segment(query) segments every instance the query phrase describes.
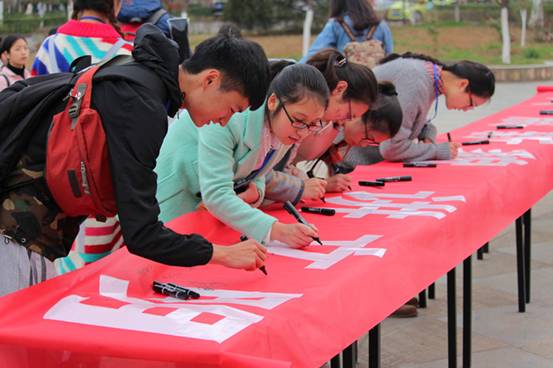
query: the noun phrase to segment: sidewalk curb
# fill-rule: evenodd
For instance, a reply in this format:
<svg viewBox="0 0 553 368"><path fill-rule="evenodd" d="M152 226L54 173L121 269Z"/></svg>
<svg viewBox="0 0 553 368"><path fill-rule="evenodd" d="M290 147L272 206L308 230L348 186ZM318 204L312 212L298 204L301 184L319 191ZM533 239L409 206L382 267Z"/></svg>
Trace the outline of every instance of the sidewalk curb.
<svg viewBox="0 0 553 368"><path fill-rule="evenodd" d="M553 80L553 62L547 62L543 64L521 65L490 65L489 67L494 73L497 82L524 82Z"/></svg>

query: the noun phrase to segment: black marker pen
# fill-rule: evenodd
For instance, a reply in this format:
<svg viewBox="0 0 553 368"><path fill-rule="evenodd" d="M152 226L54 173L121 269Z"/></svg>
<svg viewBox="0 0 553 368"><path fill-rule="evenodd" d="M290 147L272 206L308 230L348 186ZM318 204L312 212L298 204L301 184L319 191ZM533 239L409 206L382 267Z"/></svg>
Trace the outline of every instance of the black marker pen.
<svg viewBox="0 0 553 368"><path fill-rule="evenodd" d="M380 187L385 186L385 182L381 181L360 181L357 183L361 186L365 186Z"/></svg>
<svg viewBox="0 0 553 368"><path fill-rule="evenodd" d="M464 146L475 145L481 145L490 144L490 141L488 140L480 140L482 141L478 141L462 142L463 147Z"/></svg>
<svg viewBox="0 0 553 368"><path fill-rule="evenodd" d="M438 166L434 163L416 162L409 162L403 164L403 167L418 168L434 168Z"/></svg>
<svg viewBox="0 0 553 368"><path fill-rule="evenodd" d="M412 181L412 177L410 176L397 176L393 177L388 177L380 178L376 179L376 181L385 182L403 182Z"/></svg>
<svg viewBox="0 0 553 368"><path fill-rule="evenodd" d="M333 209L323 208L305 207L301 207L301 211L303 212L317 214L328 216L332 216L335 215L336 211Z"/></svg>
<svg viewBox="0 0 553 368"><path fill-rule="evenodd" d="M497 124L496 129L524 129L524 126L522 125L498 125Z"/></svg>

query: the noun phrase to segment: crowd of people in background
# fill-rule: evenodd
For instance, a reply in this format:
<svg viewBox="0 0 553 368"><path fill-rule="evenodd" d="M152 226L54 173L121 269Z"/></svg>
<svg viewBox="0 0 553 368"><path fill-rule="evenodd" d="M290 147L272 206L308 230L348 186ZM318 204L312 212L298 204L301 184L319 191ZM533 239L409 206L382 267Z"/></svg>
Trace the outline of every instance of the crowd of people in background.
<svg viewBox="0 0 553 368"><path fill-rule="evenodd" d="M200 43L191 56L186 43L171 41L169 15L160 8L149 8L137 19L128 8L121 17L122 0L75 0L73 16L43 41L31 64L28 44L23 36L9 35L0 42L0 107L26 90L18 82L30 77L79 72L79 65L102 64L107 70L116 55L128 56L141 77L95 79L91 105L102 115L118 215L100 219L94 212L71 218L57 205L49 190L54 183L44 181L47 135L53 115L65 108L65 100L58 101L25 138L12 134L9 139L26 139L19 151L0 145L1 166L0 219L0 296L29 286L60 273L68 272L109 254L124 242L130 252L167 265L192 266L215 263L238 269L254 270L264 265L268 242L277 241L295 249L308 246L319 231L313 226L283 223L261 210L267 203L323 199L326 192L347 192L352 184L349 174L357 165L368 165L383 161L449 160L455 158L460 144L454 142L436 143L437 127L432 123L438 113L438 97L444 96L447 108L466 111L487 103L494 94L495 76L485 65L470 61L447 64L429 56L412 53L395 54L390 26L377 16L369 0L331 0L329 20L302 60L268 60L262 47L244 37L238 27L226 24L218 34ZM249 238L230 246L216 246L197 234L181 235L167 229L163 223L193 211L206 211ZM112 229L106 233L110 246L102 252L87 252L86 235L101 226ZM412 301L397 313L401 316L417 315ZM182 110L170 125L168 121Z"/></svg>

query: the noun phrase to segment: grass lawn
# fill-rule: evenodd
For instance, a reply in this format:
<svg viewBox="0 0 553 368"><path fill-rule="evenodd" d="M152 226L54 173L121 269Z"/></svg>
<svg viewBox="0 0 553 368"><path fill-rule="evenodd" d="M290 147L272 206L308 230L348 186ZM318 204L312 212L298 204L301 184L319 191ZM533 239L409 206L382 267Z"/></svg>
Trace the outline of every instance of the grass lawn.
<svg viewBox="0 0 553 368"><path fill-rule="evenodd" d="M487 64L501 64L501 40L499 32L493 26L483 25L476 25L427 24L419 26L411 26L391 25L396 52L412 51L432 55L442 60L449 61L467 59ZM533 41L533 32L527 32L526 47L520 48L520 29L511 29L513 41L511 45L512 58L512 64L539 64L547 60L553 60L553 43L537 43ZM289 57L297 59L301 57L302 40L301 35L277 35L273 36L255 36L249 37L261 44L269 57ZM190 40L194 46L208 35L193 35Z"/></svg>

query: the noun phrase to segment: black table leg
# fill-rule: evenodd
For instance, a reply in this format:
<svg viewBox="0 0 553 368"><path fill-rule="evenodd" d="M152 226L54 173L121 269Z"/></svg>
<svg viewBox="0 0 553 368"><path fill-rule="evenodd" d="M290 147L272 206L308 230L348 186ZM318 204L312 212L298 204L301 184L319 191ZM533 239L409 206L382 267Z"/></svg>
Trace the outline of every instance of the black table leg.
<svg viewBox="0 0 553 368"><path fill-rule="evenodd" d="M525 289L526 303L530 303L531 278L531 208L523 215L524 235L525 263L525 281L526 287Z"/></svg>
<svg viewBox="0 0 553 368"><path fill-rule="evenodd" d="M483 246L477 250L477 259L479 260L483 260L484 248L484 246Z"/></svg>
<svg viewBox="0 0 553 368"><path fill-rule="evenodd" d="M339 353L338 355L337 355L331 359L330 364L331 368L341 368L341 358Z"/></svg>
<svg viewBox="0 0 553 368"><path fill-rule="evenodd" d="M483 252L485 253L489 253L489 242L485 244L483 248Z"/></svg>
<svg viewBox="0 0 553 368"><path fill-rule="evenodd" d="M369 364L369 368L380 368L381 364L381 343L380 324L372 328L369 332Z"/></svg>
<svg viewBox="0 0 553 368"><path fill-rule="evenodd" d="M347 347L342 353L343 364L342 367L345 368L351 368L355 367L355 365L354 346L356 345L356 341L354 343Z"/></svg>
<svg viewBox="0 0 553 368"><path fill-rule="evenodd" d="M457 357L456 352L457 350L456 341L456 288L455 267L447 273L447 308L448 330L448 368L457 368Z"/></svg>
<svg viewBox="0 0 553 368"><path fill-rule="evenodd" d="M418 300L419 298L418 303L420 308L426 308L427 306L426 289L424 289L419 293Z"/></svg>
<svg viewBox="0 0 553 368"><path fill-rule="evenodd" d="M516 220L515 224L516 230L516 242L517 264L517 274L518 294L518 298L519 312L525 312L526 299L525 292L526 287L525 278L525 255L523 239L523 231L522 216Z"/></svg>
<svg viewBox="0 0 553 368"><path fill-rule="evenodd" d="M429 286L428 291L428 298L433 300L434 298L435 300L435 283L433 283Z"/></svg>
<svg viewBox="0 0 553 368"><path fill-rule="evenodd" d="M471 354L472 312L472 256L469 256L463 263L463 353L462 368L468 368L471 366Z"/></svg>

